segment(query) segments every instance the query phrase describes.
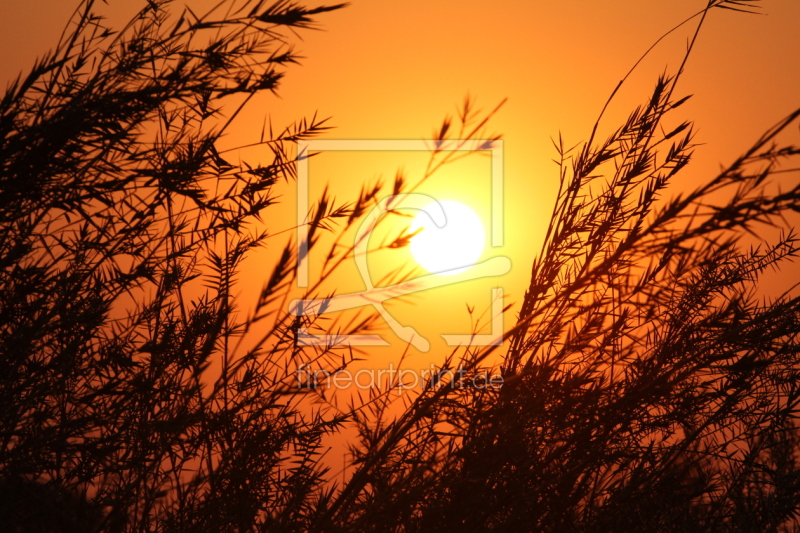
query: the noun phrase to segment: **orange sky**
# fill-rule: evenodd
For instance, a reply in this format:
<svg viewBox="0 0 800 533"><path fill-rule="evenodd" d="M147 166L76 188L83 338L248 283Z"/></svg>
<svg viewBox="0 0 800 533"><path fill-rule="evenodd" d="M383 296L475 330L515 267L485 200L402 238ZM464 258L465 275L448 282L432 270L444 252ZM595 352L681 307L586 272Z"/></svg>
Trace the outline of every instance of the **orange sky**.
<svg viewBox="0 0 800 533"><path fill-rule="evenodd" d="M498 281L513 302L520 300L527 284L531 261L539 248L556 189L557 175L551 138L561 132L572 145L586 138L597 114L616 83L647 47L666 31L705 5L703 0L675 0L667 2L563 0L558 2L530 1L357 0L348 8L319 17L324 31L303 32L298 48L306 59L288 73L277 97L260 97L228 136L232 146L258 137L264 116L270 116L277 126L318 111L337 127L323 137L333 139L425 139L468 93L486 110L508 96L508 101L489 128L505 137L504 197L505 247L485 252L484 258L499 254L512 258L512 271ZM679 90L696 95L673 120L694 119L702 147L674 190L697 182L745 149L760 133L800 104L800 2L768 0L762 2L765 16L750 16L718 9L710 15ZM0 10L0 76L8 80L54 44L74 5L66 0L8 0ZM488 288L499 283L482 281L439 290L391 306L399 321L429 333L468 333L467 302L483 309L489 305ZM349 199L361 183L380 175L389 180L399 164L413 175L417 162L387 153L382 161L364 153L322 156L312 169L312 191L329 182L338 199ZM665 40L627 85L608 115L608 127L647 97L657 74L676 68L692 25ZM449 169L431 183L428 193L459 198L487 217L487 163L480 158ZM244 283L260 288L270 258L260 257L249 263ZM292 194L286 193L287 204L271 222L273 231L292 226ZM359 290L360 281L350 269L348 290ZM111 12L130 10L131 1L121 8L112 1ZM391 354L401 349L390 331ZM382 267L403 260L400 252ZM506 317L506 326L513 324L513 316Z"/></svg>

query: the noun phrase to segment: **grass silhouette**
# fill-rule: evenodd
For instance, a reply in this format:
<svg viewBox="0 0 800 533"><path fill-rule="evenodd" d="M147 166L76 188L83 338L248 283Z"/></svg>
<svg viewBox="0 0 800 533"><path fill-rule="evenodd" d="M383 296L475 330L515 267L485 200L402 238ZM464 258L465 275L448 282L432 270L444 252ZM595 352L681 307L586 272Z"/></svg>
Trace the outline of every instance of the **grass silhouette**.
<svg viewBox="0 0 800 533"><path fill-rule="evenodd" d="M673 111L687 100L676 91L692 44L676 74L659 77L651 95L604 141L597 140L597 124L586 143L570 148L556 140L561 183L544 243L502 358L502 389L446 386L477 371L498 348L469 347L444 358L443 369L464 368L403 398L401 413L388 389L375 389L334 410L324 390L297 387L296 372L305 363L334 370L348 367L353 354L330 346L306 346L297 340L300 329L336 334L362 333L376 327L376 317L326 322L277 310L293 291L298 250L319 245L321 232L345 233L384 195L412 191L458 154L435 150L426 173L414 184L400 174L391 186L367 185L353 202L338 204L324 193L308 217L308 242L285 246L248 317L238 318L233 289L242 260L270 236L264 229L280 181L296 177L291 144L325 131L325 121L313 117L257 139L273 154L270 165L230 164L216 145L254 93L276 90L283 69L297 58L285 41L294 30L312 27L316 16L343 6L308 8L284 0L223 2L207 13L169 17L165 0L153 0L119 33L105 26L86 0L56 49L10 86L0 104L0 259L0 355L5 370L0 378L0 523L6 531L786 531L797 529L800 494L796 416L800 392L800 299L791 292L768 301L757 297L760 275L796 257L799 244L786 219L800 208L800 185L785 179L797 170L799 148L785 140L798 126L799 109L764 134L742 156L690 192L664 199L665 187L691 162L692 124L669 125ZM485 138L488 119L467 99L457 120L436 130L442 143ZM324 462L323 438L353 429L351 475L338 482ZM327 248L321 281L301 296L327 296L324 280L353 255L353 247ZM696 35L716 7L751 12L758 2L712 0L695 18ZM768 227L785 228L776 238L747 243ZM260 336L251 348L241 341L257 329Z"/></svg>

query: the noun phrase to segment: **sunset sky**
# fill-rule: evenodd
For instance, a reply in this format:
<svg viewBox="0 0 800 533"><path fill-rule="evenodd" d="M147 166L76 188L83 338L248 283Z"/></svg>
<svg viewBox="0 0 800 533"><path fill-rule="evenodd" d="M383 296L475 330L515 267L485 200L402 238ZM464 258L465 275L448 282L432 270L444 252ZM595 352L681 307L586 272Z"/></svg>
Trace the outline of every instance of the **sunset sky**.
<svg viewBox="0 0 800 533"><path fill-rule="evenodd" d="M297 48L305 60L289 70L277 97L259 97L228 135L230 146L251 142L260 132L265 116L277 127L310 115L330 116L333 129L323 135L324 139L427 139L469 94L485 112L509 98L487 128L504 138L504 247L484 250L484 260L495 255L509 256L513 265L508 275L434 290L389 306L399 322L418 328L439 344L438 333L469 333L466 304L488 308L490 287L502 286L509 302L520 302L528 281L531 262L539 249L557 186L556 154L549 138L562 134L568 146L584 141L610 92L644 51L661 35L703 7L703 0L659 1L527 1L357 0L345 9L319 16L321 31L301 31ZM765 0L760 16L717 10L709 15L678 91L695 96L671 120L674 125L691 118L697 130L695 160L672 190L693 186L740 153L767 128L800 104L800 2ZM0 76L8 81L54 44L74 6L69 1L13 0L0 8ZM347 154L322 154L311 168L312 199L326 184L339 201L351 200L362 184L380 177L389 183L398 167L404 167L411 183L417 180L423 159L417 154ZM694 20L662 42L623 88L605 118L606 132L647 98L658 73L674 73L696 24ZM486 158L474 157L442 170L420 192L469 204L488 224L490 166ZM253 292L269 272L269 256L247 264L243 293ZM292 191L285 191L286 202L268 222L273 232L292 227L294 218ZM398 251L375 264L374 278L410 258L406 251ZM350 268L338 282L343 292L360 290L361 281ZM122 18L133 2L109 2L111 19ZM388 330L385 335L396 355L399 341ZM508 315L504 326L513 325L513 315Z"/></svg>

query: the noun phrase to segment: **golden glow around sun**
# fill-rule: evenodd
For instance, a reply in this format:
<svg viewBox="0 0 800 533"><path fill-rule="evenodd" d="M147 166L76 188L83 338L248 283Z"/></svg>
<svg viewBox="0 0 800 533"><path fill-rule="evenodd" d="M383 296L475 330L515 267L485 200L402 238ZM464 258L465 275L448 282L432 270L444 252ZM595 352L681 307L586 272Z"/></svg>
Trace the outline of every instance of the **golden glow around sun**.
<svg viewBox="0 0 800 533"><path fill-rule="evenodd" d="M477 261L483 251L485 239L485 232L480 219L474 211L462 203L450 200L431 203L419 212L409 228L412 233L419 232L411 239L410 246L411 252L416 261L429 272L445 275L452 275L465 271Z"/></svg>

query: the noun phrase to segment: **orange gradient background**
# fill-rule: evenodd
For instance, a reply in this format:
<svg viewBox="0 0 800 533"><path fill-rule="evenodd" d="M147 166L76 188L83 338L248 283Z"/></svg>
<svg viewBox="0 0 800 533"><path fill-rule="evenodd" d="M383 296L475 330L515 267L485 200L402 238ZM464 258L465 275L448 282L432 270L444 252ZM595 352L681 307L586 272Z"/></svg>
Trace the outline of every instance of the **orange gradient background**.
<svg viewBox="0 0 800 533"><path fill-rule="evenodd" d="M410 365L427 369L433 354L448 353L438 333L470 333L471 321L466 305L476 306L476 316L490 305L489 288L502 285L509 303L520 301L528 283L531 262L540 249L559 179L550 138L563 134L567 146L585 140L608 95L644 51L664 33L705 6L705 0L646 2L639 0L488 1L422 0L357 0L346 8L318 17L320 31L301 31L296 47L305 60L289 70L276 95L258 96L225 137L228 148L258 140L265 117L279 128L305 116L330 116L331 129L322 139L428 139L469 93L484 112L509 99L489 124L489 132L503 134L505 246L496 250L487 245L482 259L502 254L512 259L512 272L498 279L479 280L431 291L387 305L399 322L420 329L433 344L430 354L411 353ZM673 193L694 186L747 148L761 133L800 104L800 2L769 0L762 2L763 15L748 15L717 9L709 15L678 91L695 96L669 120L692 119L696 124L698 148L693 162L672 187ZM54 45L75 5L65 0L7 0L0 9L0 76L9 81ZM372 153L322 154L311 162L311 205L326 185L338 201L353 201L362 185L380 178L390 185L399 166L412 184L420 177L426 159L424 154ZM697 22L692 22L669 36L647 58L616 97L601 128L601 137L648 96L659 73L674 73ZM489 158L474 156L442 170L418 191L441 199L456 199L472 207L482 218L489 236ZM247 311L290 232L275 238L274 247L251 257L239 282L240 310ZM282 204L266 214L267 228L273 233L292 228L297 216L292 186L280 191ZM374 280L400 265L414 266L407 250L380 251L370 259ZM405 346L387 329L382 334L392 346L370 350L375 369L397 360ZM351 264L328 284L342 293L363 290L363 283ZM139 4L119 1L103 7L112 21L125 21ZM258 149L226 158L259 158ZM506 329L514 324L514 307L505 317ZM192 2L202 9L212 2Z"/></svg>

